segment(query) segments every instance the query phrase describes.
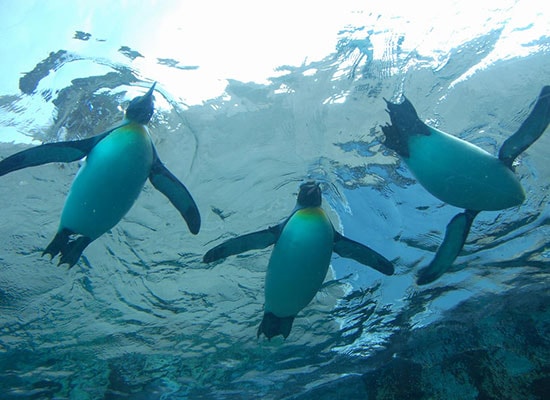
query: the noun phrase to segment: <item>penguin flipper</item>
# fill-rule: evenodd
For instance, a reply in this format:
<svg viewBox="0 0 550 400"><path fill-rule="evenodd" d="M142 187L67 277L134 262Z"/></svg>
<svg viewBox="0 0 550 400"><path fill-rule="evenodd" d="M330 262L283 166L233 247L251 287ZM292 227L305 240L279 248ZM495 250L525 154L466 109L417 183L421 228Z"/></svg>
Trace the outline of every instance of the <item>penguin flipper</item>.
<svg viewBox="0 0 550 400"><path fill-rule="evenodd" d="M456 215L449 223L446 228L446 232L442 243L438 249L434 258L429 265L421 270L417 282L420 286L434 281L444 274L451 266L463 247L470 230L472 224L479 211L467 210Z"/></svg>
<svg viewBox="0 0 550 400"><path fill-rule="evenodd" d="M340 256L353 259L364 265L369 266L386 275L392 275L394 272L394 267L392 263L380 254L368 247L360 243L354 241L342 235L335 231L335 239L333 249Z"/></svg>
<svg viewBox="0 0 550 400"><path fill-rule="evenodd" d="M504 142L500 149L498 158L509 168L512 169L512 165L515 159L533 143L539 138L546 129L550 121L550 86L544 86L533 109L526 119L515 133Z"/></svg>
<svg viewBox="0 0 550 400"><path fill-rule="evenodd" d="M153 146L154 156L153 163L149 177L150 181L155 188L165 195L181 214L185 220L191 233L196 234L200 231L201 217L197 206L190 193L187 189L163 164L159 158L156 151Z"/></svg>
<svg viewBox="0 0 550 400"><path fill-rule="evenodd" d="M267 229L232 238L216 246L208 251L203 258L203 262L207 263L219 260L229 256L238 254L255 249L262 249L274 244L277 240L280 234L280 225L268 228Z"/></svg>
<svg viewBox="0 0 550 400"><path fill-rule="evenodd" d="M71 162L79 160L85 157L93 148L100 141L115 129L123 125L119 125L107 131L89 138L73 141L56 142L44 144L27 149L12 155L0 161L0 177L11 172L25 168L55 162Z"/></svg>

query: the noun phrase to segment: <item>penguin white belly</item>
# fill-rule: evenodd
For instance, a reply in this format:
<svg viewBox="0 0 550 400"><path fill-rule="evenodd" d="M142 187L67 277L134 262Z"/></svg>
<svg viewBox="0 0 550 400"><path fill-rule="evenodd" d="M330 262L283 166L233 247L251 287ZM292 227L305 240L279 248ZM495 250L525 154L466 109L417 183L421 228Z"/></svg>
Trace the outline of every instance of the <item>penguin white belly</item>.
<svg viewBox="0 0 550 400"><path fill-rule="evenodd" d="M499 160L480 148L460 139L430 127L431 136L416 135L409 138L409 148L410 156L404 160L418 181L434 196L447 203L457 207L473 210L499 210L521 204L524 200L525 196L523 189L514 173Z"/></svg>
<svg viewBox="0 0 550 400"><path fill-rule="evenodd" d="M60 228L65 228L94 240L117 224L120 220L129 210L139 195L150 172L153 160L153 151L147 128L142 125L131 123L123 127L118 128L98 143L88 155L84 164L79 171L72 185L64 206L60 223Z"/></svg>
<svg viewBox="0 0 550 400"><path fill-rule="evenodd" d="M329 266L332 253L334 238L334 232L331 224L323 210L319 208L308 208L296 211L286 224L272 252L267 271L265 286L265 313L270 312L280 317L296 316L313 298L323 283Z"/></svg>

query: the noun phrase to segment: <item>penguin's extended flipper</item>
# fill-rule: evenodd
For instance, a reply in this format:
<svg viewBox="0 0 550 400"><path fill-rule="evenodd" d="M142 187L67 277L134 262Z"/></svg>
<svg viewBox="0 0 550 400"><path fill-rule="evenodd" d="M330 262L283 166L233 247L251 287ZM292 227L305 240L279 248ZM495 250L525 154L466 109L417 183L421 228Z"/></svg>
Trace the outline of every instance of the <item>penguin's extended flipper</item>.
<svg viewBox="0 0 550 400"><path fill-rule="evenodd" d="M163 164L159 158L157 153L153 146L154 157L149 179L153 186L167 197L185 219L191 233L196 234L200 231L201 217L197 206L190 193L187 189Z"/></svg>
<svg viewBox="0 0 550 400"><path fill-rule="evenodd" d="M451 266L463 247L470 230L472 224L479 211L467 210L456 215L447 225L444 240L438 249L434 258L428 267L421 269L417 282L420 286L434 281L444 274Z"/></svg>
<svg viewBox="0 0 550 400"><path fill-rule="evenodd" d="M362 244L349 239L335 231L335 236L333 250L335 252L342 257L354 259L360 263L373 268L386 275L392 275L394 272L394 267L392 263L380 254L368 247Z"/></svg>
<svg viewBox="0 0 550 400"><path fill-rule="evenodd" d="M270 340L274 337L278 335L282 335L286 339L289 335L291 331L292 325L295 318L294 316L286 317L276 317L272 312L268 312L264 314L262 321L258 328L257 335L258 339L262 333Z"/></svg>
<svg viewBox="0 0 550 400"><path fill-rule="evenodd" d="M267 228L267 229L247 234L230 239L211 249L204 255L203 262L207 263L219 260L229 256L238 254L255 249L262 249L274 244L277 240L281 231L281 225Z"/></svg>
<svg viewBox="0 0 550 400"><path fill-rule="evenodd" d="M546 129L550 121L550 86L544 86L533 109L526 119L515 133L504 142L500 149L498 158L509 168L513 170L512 165L517 156L527 149L533 143L539 138Z"/></svg>
<svg viewBox="0 0 550 400"><path fill-rule="evenodd" d="M79 160L85 157L95 146L99 142L114 130L124 125L124 124L116 126L109 130L89 138L75 141L71 141L57 142L44 144L27 149L12 155L0 161L0 177L11 172L25 168L55 162L71 162Z"/></svg>

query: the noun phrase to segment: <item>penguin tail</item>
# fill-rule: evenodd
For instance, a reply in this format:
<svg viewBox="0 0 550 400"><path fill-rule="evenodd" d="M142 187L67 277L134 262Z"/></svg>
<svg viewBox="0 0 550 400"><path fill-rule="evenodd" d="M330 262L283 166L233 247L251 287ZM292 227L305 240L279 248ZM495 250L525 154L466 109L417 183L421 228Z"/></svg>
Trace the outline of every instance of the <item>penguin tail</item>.
<svg viewBox="0 0 550 400"><path fill-rule="evenodd" d="M278 335L282 335L285 339L289 336L295 316L285 317L278 317L270 312L265 312L257 332L258 339L262 333L270 340L274 337Z"/></svg>
<svg viewBox="0 0 550 400"><path fill-rule="evenodd" d="M76 264L85 248L93 241L89 237L81 236L71 241L71 235L74 233L64 227L63 229L56 234L54 238L43 252L42 255L50 254L50 259L53 259L57 254L61 255L58 265L64 264L68 264L70 268Z"/></svg>

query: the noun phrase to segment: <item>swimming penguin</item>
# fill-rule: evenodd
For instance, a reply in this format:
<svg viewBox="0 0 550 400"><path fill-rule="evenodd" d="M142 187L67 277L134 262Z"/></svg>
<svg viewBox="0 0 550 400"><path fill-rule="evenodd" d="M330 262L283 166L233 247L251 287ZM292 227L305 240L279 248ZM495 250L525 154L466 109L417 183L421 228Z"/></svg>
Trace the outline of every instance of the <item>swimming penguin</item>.
<svg viewBox="0 0 550 400"><path fill-rule="evenodd" d="M544 86L535 105L527 118L516 132L502 144L497 158L476 146L425 124L420 120L411 102L406 97L401 104L393 104L386 101L391 123L381 127L385 136L385 145L399 154L421 185L437 198L452 205L466 210L456 215L447 226L444 239L430 265L419 272L418 284L425 284L433 282L448 270L462 249L474 219L480 211L500 210L521 204L525 198L524 190L514 172L513 163L515 159L543 134L550 120L550 86Z"/></svg>
<svg viewBox="0 0 550 400"><path fill-rule="evenodd" d="M188 190L162 163L152 142L146 125L154 113L153 94L155 82L145 95L136 97L130 102L122 122L114 127L98 135L82 140L51 143L41 145L19 152L0 161L0 176L24 168L54 162L72 162L87 157L77 174L65 202L57 234L43 253L54 257L60 253L60 264L68 264L70 268L77 262L86 246L117 224L133 205L148 178L156 189L163 193L179 211L193 234L197 234L200 228L200 217L198 209Z"/></svg>
<svg viewBox="0 0 550 400"><path fill-rule="evenodd" d="M326 276L333 251L343 257L350 258L375 269L386 275L392 275L394 271L392 263L370 248L347 238L337 232L321 207L322 198L320 185L312 181L301 184L295 208L289 217L280 224L266 229L230 239L208 251L203 258L203 262L211 262L254 249L261 249L274 244L267 270L265 285L265 293L264 316L257 333L258 338L262 333L269 339L278 335L288 338L294 318L313 298L320 288Z"/></svg>

